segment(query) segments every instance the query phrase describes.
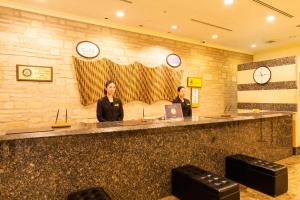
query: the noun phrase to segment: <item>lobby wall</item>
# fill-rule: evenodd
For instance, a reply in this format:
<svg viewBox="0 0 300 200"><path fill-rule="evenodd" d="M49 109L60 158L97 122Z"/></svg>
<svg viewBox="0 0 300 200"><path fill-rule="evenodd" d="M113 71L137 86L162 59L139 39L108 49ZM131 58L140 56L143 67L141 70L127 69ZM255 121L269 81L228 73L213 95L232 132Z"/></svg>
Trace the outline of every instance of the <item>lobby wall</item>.
<svg viewBox="0 0 300 200"><path fill-rule="evenodd" d="M78 56L75 49L78 42L88 40L97 44L100 48L101 53L96 59L106 58L120 64L129 64L137 61L150 67L154 67L166 63L165 59L168 54L173 53L180 55L183 64L176 70L184 70L182 85L186 85L186 79L189 75L203 78L203 86L200 90L200 107L193 109L194 115L208 115L222 113L226 105L231 104L234 110L236 109L237 97L237 64L252 62L254 56L246 54L183 42L144 34L125 31L112 28L38 14L4 7L0 7L0 119L0 128L6 129L19 127L49 125L54 121L57 109L63 109L68 108L70 120L74 123L81 122L97 122L95 113L96 105L86 106L81 105L72 59L72 56ZM53 82L24 82L16 80L16 64L44 66L53 66L54 75ZM125 114L125 119L131 119L142 118L142 110L144 106L146 116L157 116L163 113L162 106L165 101L161 101L150 105L140 102L130 102L124 106Z"/></svg>
<svg viewBox="0 0 300 200"><path fill-rule="evenodd" d="M243 64L238 66L238 109L243 110L259 109L261 110L286 111L297 112L297 93L298 89L297 84L297 77L296 56L280 58L275 59L262 61ZM271 77L270 81L266 84L260 85L256 83L253 78L253 74L256 69L263 66L265 66L269 68L271 72Z"/></svg>
<svg viewBox="0 0 300 200"><path fill-rule="evenodd" d="M254 57L254 61L260 61L264 60L273 59L281 57L294 56L296 57L296 70L294 71L295 77L297 82L296 83L299 89L299 79L300 73L299 69L300 63L300 43L295 43L290 45L289 45L278 48L271 49L266 51L263 51L255 53ZM300 128L299 124L300 114L298 111L295 115L295 123L294 146L298 148L296 150L299 155L300 152ZM299 112L300 106L299 102L300 100L300 95L299 90L298 88L296 96L297 105L297 109ZM285 73L284 71L281 72Z"/></svg>

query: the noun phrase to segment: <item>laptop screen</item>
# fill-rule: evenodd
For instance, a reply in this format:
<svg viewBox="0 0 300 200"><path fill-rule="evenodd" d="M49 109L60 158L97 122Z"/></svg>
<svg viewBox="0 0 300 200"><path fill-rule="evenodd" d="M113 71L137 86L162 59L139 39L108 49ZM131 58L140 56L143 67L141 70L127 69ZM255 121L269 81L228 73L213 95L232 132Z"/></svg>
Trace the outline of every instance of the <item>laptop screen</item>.
<svg viewBox="0 0 300 200"><path fill-rule="evenodd" d="M180 103L174 103L176 104L166 105L165 106L165 115L166 119L182 118L183 118L183 115L181 105Z"/></svg>

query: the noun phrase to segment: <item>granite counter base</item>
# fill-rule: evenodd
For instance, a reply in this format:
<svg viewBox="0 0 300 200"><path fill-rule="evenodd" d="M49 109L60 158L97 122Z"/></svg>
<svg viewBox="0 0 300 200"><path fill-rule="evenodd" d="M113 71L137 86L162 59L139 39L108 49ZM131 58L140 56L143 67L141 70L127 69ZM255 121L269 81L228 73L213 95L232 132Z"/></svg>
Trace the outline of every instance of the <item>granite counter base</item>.
<svg viewBox="0 0 300 200"><path fill-rule="evenodd" d="M224 157L231 154L240 153L246 154L270 161L276 161L291 156L293 152L292 147L292 119L290 116L221 123L171 127L108 133L44 138L33 138L18 140L0 141L0 199L65 199L69 192L89 187L102 186L114 200L156 200L171 193L171 169L186 164L191 164L208 170L220 175L224 175Z"/></svg>

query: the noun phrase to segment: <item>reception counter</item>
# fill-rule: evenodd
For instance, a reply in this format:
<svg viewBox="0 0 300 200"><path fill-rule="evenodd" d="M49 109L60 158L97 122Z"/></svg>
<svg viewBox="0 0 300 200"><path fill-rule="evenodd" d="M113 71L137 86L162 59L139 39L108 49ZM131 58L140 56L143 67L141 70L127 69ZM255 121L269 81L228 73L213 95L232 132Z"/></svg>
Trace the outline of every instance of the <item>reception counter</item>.
<svg viewBox="0 0 300 200"><path fill-rule="evenodd" d="M221 175L224 175L224 157L236 153L241 153L272 161L276 161L292 155L292 113L282 112L275 113L237 114L230 117L214 116L198 116L180 121L168 120L158 120L111 122L92 124L77 124L68 129L53 130L46 128L24 131L29 133L18 133L19 131L2 131L0 138L0 199L65 199L68 193L81 189L96 186L102 186L114 200L156 200L170 194L171 188L171 169L186 164L192 164Z"/></svg>

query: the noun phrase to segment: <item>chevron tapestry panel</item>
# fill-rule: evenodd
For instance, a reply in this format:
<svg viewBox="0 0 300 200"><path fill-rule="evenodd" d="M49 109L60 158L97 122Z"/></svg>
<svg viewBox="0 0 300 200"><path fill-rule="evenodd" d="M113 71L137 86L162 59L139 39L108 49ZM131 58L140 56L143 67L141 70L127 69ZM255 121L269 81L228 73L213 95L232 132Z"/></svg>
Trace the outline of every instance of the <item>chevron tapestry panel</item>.
<svg viewBox="0 0 300 200"><path fill-rule="evenodd" d="M81 60L76 57L73 57L73 61L76 73L81 100L81 103L86 106L95 103L100 98L104 96L104 85L107 80L113 80L116 84L117 89L116 92L116 96L121 99L124 103L134 101L142 101L151 104L159 100L168 100L170 101L176 97L177 93L177 88L180 84L183 75L183 71L177 71L164 65L154 68L148 67L136 62L129 65L120 65L104 58L100 60L94 61Z"/></svg>

